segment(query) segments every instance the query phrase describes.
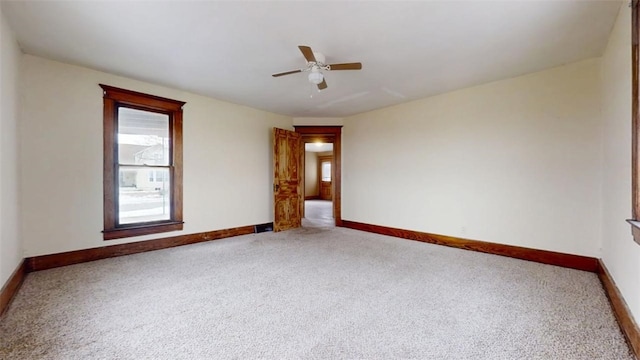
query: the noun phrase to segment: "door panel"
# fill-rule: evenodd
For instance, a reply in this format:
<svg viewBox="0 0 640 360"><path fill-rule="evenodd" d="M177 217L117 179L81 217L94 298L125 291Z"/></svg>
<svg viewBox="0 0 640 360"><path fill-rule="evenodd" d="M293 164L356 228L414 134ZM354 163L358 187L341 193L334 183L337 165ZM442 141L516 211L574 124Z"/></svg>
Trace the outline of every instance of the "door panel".
<svg viewBox="0 0 640 360"><path fill-rule="evenodd" d="M325 200L332 200L331 193L331 182L329 181L323 181L321 182L320 199Z"/></svg>
<svg viewBox="0 0 640 360"><path fill-rule="evenodd" d="M274 128L274 231L281 231L301 226L301 214L302 190L301 192L302 177L300 153L301 149L301 135L295 132Z"/></svg>

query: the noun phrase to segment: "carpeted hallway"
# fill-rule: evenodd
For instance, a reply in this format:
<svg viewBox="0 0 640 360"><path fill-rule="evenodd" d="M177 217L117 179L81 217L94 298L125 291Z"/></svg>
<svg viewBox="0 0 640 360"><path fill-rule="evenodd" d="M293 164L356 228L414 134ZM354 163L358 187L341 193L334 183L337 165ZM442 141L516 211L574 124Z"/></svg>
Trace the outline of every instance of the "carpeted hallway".
<svg viewBox="0 0 640 360"><path fill-rule="evenodd" d="M335 221L333 217L333 204L331 201L321 200L305 200L305 216L302 220L303 227L317 227L326 228L335 227Z"/></svg>
<svg viewBox="0 0 640 360"><path fill-rule="evenodd" d="M280 233L262 233L64 267L30 274L0 325L0 359L336 359L632 359L595 274L339 228L303 228Z"/></svg>

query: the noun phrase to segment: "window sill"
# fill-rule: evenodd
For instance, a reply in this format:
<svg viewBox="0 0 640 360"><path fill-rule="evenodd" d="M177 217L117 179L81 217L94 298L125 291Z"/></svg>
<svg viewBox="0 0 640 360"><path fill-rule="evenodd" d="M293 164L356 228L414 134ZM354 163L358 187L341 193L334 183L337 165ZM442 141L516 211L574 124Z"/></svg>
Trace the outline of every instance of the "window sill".
<svg viewBox="0 0 640 360"><path fill-rule="evenodd" d="M108 240L153 234L158 233L174 231L183 229L183 222L165 222L158 224L134 225L134 226L103 230L103 239Z"/></svg>
<svg viewBox="0 0 640 360"><path fill-rule="evenodd" d="M638 221L631 219L627 219L629 220L625 220L632 226L632 234L635 242L639 244L640 244L640 221Z"/></svg>

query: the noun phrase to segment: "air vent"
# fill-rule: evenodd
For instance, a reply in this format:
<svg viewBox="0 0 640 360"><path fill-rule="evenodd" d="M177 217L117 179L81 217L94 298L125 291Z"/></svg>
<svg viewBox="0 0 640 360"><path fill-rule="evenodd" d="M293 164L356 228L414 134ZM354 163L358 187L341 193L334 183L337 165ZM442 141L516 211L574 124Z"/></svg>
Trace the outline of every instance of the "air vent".
<svg viewBox="0 0 640 360"><path fill-rule="evenodd" d="M255 233L259 233L264 232L273 231L273 224L271 221L270 223L266 223L257 225L255 225Z"/></svg>

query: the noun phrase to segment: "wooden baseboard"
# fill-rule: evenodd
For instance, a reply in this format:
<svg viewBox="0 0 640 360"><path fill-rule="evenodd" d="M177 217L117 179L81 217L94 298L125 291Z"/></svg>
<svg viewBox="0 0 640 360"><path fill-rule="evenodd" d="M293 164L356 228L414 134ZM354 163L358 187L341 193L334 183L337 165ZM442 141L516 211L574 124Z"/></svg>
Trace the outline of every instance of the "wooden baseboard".
<svg viewBox="0 0 640 360"><path fill-rule="evenodd" d="M320 196L316 195L312 196L305 196L304 200L319 200L320 198Z"/></svg>
<svg viewBox="0 0 640 360"><path fill-rule="evenodd" d="M24 260L23 259L6 282L0 291L0 316L2 316L9 307L10 304L14 297L17 293L23 282L26 275L26 269Z"/></svg>
<svg viewBox="0 0 640 360"><path fill-rule="evenodd" d="M598 260L598 275L606 294L609 299L612 308L619 325L630 347L635 354L636 358L640 358L640 329L634 319L622 295L602 260Z"/></svg>
<svg viewBox="0 0 640 360"><path fill-rule="evenodd" d="M31 272L80 263L114 257L162 249L184 245L214 240L236 236L250 234L255 232L255 225L183 235L130 243L59 253L25 258L26 271Z"/></svg>
<svg viewBox="0 0 640 360"><path fill-rule="evenodd" d="M589 257L555 252L487 242L428 233L361 223L347 220L342 220L340 226L358 230L397 237L412 240L481 252L504 256L558 266L593 272L596 272L598 268L598 259Z"/></svg>

